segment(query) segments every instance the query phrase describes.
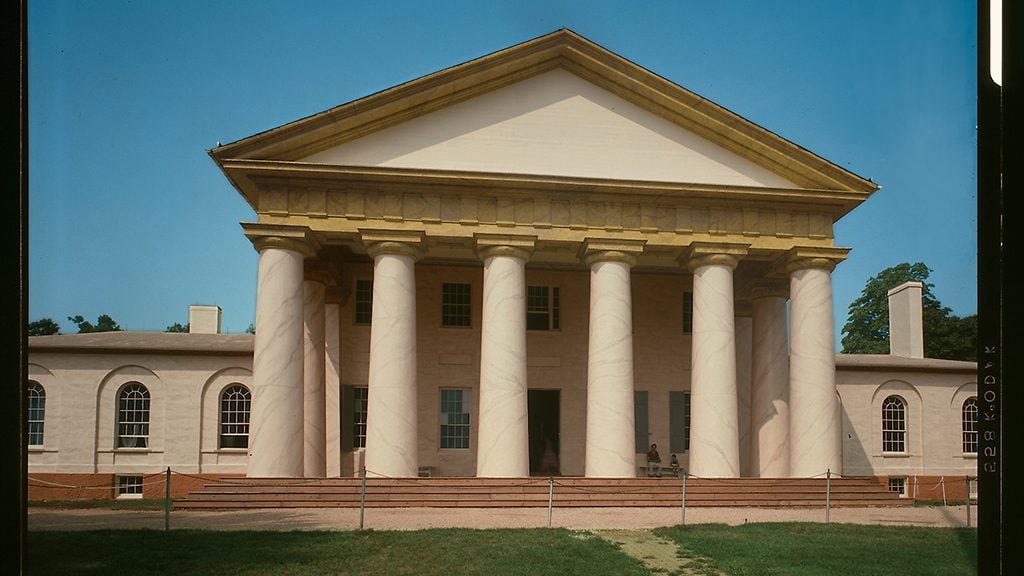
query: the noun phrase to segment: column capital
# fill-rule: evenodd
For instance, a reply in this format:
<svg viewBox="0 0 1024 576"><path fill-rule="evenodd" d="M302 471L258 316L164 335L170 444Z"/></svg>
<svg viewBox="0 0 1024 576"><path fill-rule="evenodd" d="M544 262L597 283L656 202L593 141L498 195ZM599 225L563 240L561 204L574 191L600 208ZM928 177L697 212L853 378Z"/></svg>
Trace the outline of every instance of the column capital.
<svg viewBox="0 0 1024 576"><path fill-rule="evenodd" d="M735 269L739 262L748 252L749 244L695 242L684 252L680 259L691 273L700 267L710 265L720 265Z"/></svg>
<svg viewBox="0 0 1024 576"><path fill-rule="evenodd" d="M496 256L508 256L527 261L532 254L537 237L532 235L519 235L485 234L479 233L474 235L478 257L482 260Z"/></svg>
<svg viewBox="0 0 1024 576"><path fill-rule="evenodd" d="M631 267L636 264L637 256L643 253L646 240L588 238L582 243L579 253L579 258L589 267L598 262L613 261L623 262Z"/></svg>
<svg viewBox="0 0 1024 576"><path fill-rule="evenodd" d="M424 233L420 231L390 230L364 230L360 229L360 236L370 256L375 257L379 254L393 254L409 256L416 262L423 257L423 247Z"/></svg>
<svg viewBox="0 0 1024 576"><path fill-rule="evenodd" d="M290 250L300 253L305 258L315 257L320 247L319 243L308 228L284 225L273 225L253 223L241 223L247 239L248 237L258 252L273 248Z"/></svg>
<svg viewBox="0 0 1024 576"><path fill-rule="evenodd" d="M777 262L775 267L787 274L800 270L809 269L821 269L831 272L841 262L846 258L851 249L835 247L794 247L784 254Z"/></svg>

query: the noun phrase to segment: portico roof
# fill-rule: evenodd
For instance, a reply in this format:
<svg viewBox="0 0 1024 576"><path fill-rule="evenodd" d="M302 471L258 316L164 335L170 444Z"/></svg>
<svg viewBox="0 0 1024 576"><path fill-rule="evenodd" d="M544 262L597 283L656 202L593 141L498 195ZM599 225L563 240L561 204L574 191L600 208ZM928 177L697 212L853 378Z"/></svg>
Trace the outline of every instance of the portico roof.
<svg viewBox="0 0 1024 576"><path fill-rule="evenodd" d="M616 54L565 28L544 36L432 74L212 150L210 155L255 210L260 211L259 188L269 173L299 177L311 185L374 186L386 183L406 187L411 180L421 185L496 187L575 188L621 194L624 188L643 194L685 193L699 198L707 193L741 202L754 196L829 206L834 221L866 199L879 186ZM733 183L711 183L679 178L644 181L575 175L481 171L440 168L329 164L321 161L326 151L553 71L565 71L772 174L793 185L746 186Z"/></svg>
<svg viewBox="0 0 1024 576"><path fill-rule="evenodd" d="M477 262L477 238L495 234L525 236L536 239L530 265L579 268L579 247L596 238L644 244L635 264L638 270L681 270L680 262L700 243L742 250L737 281L773 274L798 252L809 250L838 263L849 250L834 246L833 224L877 190L879 186L564 28L558 31L211 150L211 157L258 215L258 222L242 225L251 240L288 230L311 241L320 260L367 260L365 234L384 231L419 235L424 259L430 262Z"/></svg>

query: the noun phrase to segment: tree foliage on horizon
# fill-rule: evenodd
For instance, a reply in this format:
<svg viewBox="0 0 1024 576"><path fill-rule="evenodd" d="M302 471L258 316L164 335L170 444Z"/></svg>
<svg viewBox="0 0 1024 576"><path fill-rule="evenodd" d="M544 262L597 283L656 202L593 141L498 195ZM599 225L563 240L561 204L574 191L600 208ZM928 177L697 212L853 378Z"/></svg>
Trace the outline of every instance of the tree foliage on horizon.
<svg viewBox="0 0 1024 576"><path fill-rule="evenodd" d="M976 357L977 315L961 317L953 315L951 309L942 306L932 292L934 285L926 281L932 271L924 264L919 262L914 264L904 263L885 269L868 281L860 296L850 304L848 319L842 330L842 352L849 354L888 354L890 350L888 306L888 291L908 281L920 281L924 286L922 291L924 354L927 358L974 361Z"/></svg>
<svg viewBox="0 0 1024 576"><path fill-rule="evenodd" d="M60 325L51 318L43 318L29 323L27 327L27 334L30 336L39 336L59 334L60 332Z"/></svg>
<svg viewBox="0 0 1024 576"><path fill-rule="evenodd" d="M190 329L190 322L183 325L177 322L165 328L165 332L170 333L188 333Z"/></svg>
<svg viewBox="0 0 1024 576"><path fill-rule="evenodd" d="M68 319L79 327L78 333L90 333L99 332L120 331L123 329L109 315L103 314L98 317L96 325L86 320L80 314L73 317L69 316Z"/></svg>

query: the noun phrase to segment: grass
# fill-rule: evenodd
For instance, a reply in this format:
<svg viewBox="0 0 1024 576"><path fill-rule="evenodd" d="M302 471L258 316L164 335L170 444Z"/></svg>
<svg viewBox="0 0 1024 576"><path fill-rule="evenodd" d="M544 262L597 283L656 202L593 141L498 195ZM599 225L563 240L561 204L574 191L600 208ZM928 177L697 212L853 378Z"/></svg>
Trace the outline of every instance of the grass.
<svg viewBox="0 0 1024 576"><path fill-rule="evenodd" d="M284 531L148 530L29 531L26 549L27 573L43 575L58 574L103 575L128 573L137 575L194 574L291 576L321 574L430 575L651 575L640 562L622 553L617 547L586 532L557 529L506 529L500 530L436 529L415 531ZM655 535L677 542L684 556L698 559L694 562L705 574L815 576L862 576L898 574L905 576L975 575L977 571L977 534L975 529L805 523L757 523L740 526L704 525L655 529Z"/></svg>
<svg viewBox="0 0 1024 576"><path fill-rule="evenodd" d="M700 563L711 573L712 567L732 576L761 576L784 575L790 576L851 575L863 576L899 574L903 576L977 575L977 533L972 529L838 524L790 523L756 523L735 527L715 524L655 529L656 534L679 543L686 555L701 557Z"/></svg>
<svg viewBox="0 0 1024 576"><path fill-rule="evenodd" d="M26 549L28 572L35 575L106 575L115 574L160 575L216 574L220 576L243 575L283 576L325 574L350 575L534 575L651 575L640 562L621 553L610 542L562 529L498 530L436 529L417 531L284 532L264 531L137 531L115 530L87 531L29 531Z"/></svg>

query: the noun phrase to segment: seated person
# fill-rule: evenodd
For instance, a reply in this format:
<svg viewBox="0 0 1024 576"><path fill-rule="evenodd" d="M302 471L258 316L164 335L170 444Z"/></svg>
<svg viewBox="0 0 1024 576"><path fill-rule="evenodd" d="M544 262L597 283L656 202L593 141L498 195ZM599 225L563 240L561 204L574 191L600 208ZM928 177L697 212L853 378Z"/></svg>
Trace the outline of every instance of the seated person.
<svg viewBox="0 0 1024 576"><path fill-rule="evenodd" d="M647 477L655 476L660 477L661 475L661 461L659 453L658 453L656 444L652 444L651 448L647 454Z"/></svg>
<svg viewBox="0 0 1024 576"><path fill-rule="evenodd" d="M675 453L671 455L670 466L674 475L678 476L680 469L680 464Z"/></svg>

